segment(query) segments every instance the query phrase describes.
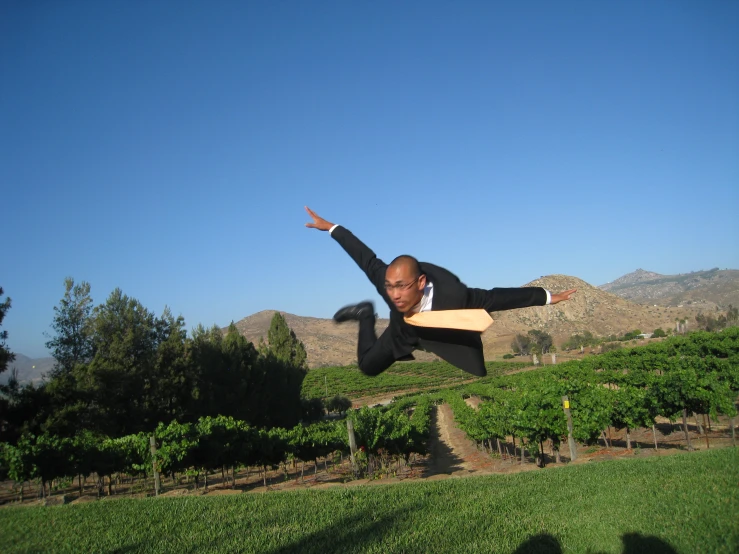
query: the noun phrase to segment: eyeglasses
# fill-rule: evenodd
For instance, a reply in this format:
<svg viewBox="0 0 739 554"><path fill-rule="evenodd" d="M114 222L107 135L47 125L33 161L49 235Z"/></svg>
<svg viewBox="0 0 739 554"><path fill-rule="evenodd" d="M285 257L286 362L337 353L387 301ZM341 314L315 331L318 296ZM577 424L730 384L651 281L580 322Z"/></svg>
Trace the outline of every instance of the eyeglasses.
<svg viewBox="0 0 739 554"><path fill-rule="evenodd" d="M388 292L393 290L402 291L409 290L413 284L417 282L420 276L408 283L399 283L395 284L385 283L384 287Z"/></svg>

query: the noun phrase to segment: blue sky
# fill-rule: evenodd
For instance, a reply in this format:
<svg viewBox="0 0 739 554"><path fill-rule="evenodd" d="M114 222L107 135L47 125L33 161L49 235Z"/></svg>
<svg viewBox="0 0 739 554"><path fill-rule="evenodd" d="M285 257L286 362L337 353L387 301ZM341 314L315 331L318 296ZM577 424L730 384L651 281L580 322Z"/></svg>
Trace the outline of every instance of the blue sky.
<svg viewBox="0 0 739 554"><path fill-rule="evenodd" d="M305 204L330 221L344 224L386 260L404 252L451 269L471 287L520 286L542 275L561 272L599 286L639 267L667 274L717 267L739 269L739 4L735 2L424 2L81 2L3 2L0 10L0 200L2 209L0 284L14 303L3 324L11 350L34 357L48 355L43 346L66 276L91 283L94 303L102 303L116 286L159 315L166 305L193 326L226 325L263 309L277 309L304 316L329 317L344 304L377 297L359 270L327 234L305 228Z"/></svg>

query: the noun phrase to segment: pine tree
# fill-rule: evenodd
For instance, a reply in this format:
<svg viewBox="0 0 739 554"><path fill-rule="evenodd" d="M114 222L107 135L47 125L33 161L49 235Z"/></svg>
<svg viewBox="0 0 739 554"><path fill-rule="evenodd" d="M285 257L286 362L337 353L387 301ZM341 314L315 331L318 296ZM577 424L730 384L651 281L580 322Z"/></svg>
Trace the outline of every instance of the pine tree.
<svg viewBox="0 0 739 554"><path fill-rule="evenodd" d="M279 312L275 312L271 322L268 334L268 349L278 360L300 369L307 369L307 355L303 344L289 327L285 319ZM263 348L263 344L260 340L260 347Z"/></svg>
<svg viewBox="0 0 739 554"><path fill-rule="evenodd" d="M45 345L51 352L56 361L52 376L68 375L77 364L89 362L93 355L91 327L92 299L90 295L90 284L84 281L76 286L72 277L67 277L64 282L65 286L65 293L58 306L53 307L55 314L52 325L55 334Z"/></svg>
<svg viewBox="0 0 739 554"><path fill-rule="evenodd" d="M11 352L7 346L6 341L8 334L7 330L0 332L0 373L6 370L9 363L15 360L15 354ZM3 302L0 302L0 327L5 316L5 315L11 306L11 300L8 296ZM3 294L3 290L0 286L0 298Z"/></svg>

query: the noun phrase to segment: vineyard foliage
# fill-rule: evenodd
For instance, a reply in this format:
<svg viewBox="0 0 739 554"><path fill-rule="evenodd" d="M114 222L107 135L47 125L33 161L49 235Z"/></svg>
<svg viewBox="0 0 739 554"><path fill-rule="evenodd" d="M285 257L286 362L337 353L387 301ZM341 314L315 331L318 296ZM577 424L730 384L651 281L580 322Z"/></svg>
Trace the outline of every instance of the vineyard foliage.
<svg viewBox="0 0 739 554"><path fill-rule="evenodd" d="M447 387L460 384L474 378L470 374L445 362L398 362L378 376L371 377L364 374L355 366L347 367L331 367L317 368L309 371L302 385L302 396L307 398L330 397L339 394L352 398L371 396L410 389ZM531 363L513 362L486 362L487 373L492 376L499 375L505 372L529 367Z"/></svg>
<svg viewBox="0 0 739 554"><path fill-rule="evenodd" d="M444 398L453 408L457 422L470 438L480 443L486 440L513 437L526 438L531 452L537 452L541 443L550 438L556 449L567 434L566 420L562 405L562 397L566 395L570 402L573 421L573 435L576 441L587 443L596 440L606 427L633 429L653 425L658 415L674 421L683 413L736 416L735 403L739 389L739 328L734 327L719 333L699 332L638 348L615 351L534 371L499 377L485 383L473 383L445 391ZM476 411L471 408L461 399L468 396L478 396L482 401Z"/></svg>
<svg viewBox="0 0 739 554"><path fill-rule="evenodd" d="M529 452L538 452L542 443L550 439L556 448L567 438L567 425L561 399L566 394L570 400L574 440L586 443L596 440L607 426L632 429L651 426L658 415L674 421L684 412L735 417L735 403L739 389L739 328L730 328L718 333L700 332L629 350L621 350L531 371L501 376L501 370L484 379L431 392L405 394L387 406L349 410L346 417L352 420L358 446L370 455L384 453L408 460L411 453L426 454L434 403L446 402L451 406L457 423L473 441L483 444L493 439L527 440ZM163 422L151 431L112 439L86 430L69 439L49 434L23 434L15 444L0 444L0 458L4 475L19 483L37 478L42 482L79 475L149 475L154 465L164 474L211 472L218 469L248 466L273 467L291 459L309 461L349 450L346 419L332 419L290 428L258 428L229 416L202 417L193 423ZM476 410L463 400L471 395L482 399ZM428 370L451 374L452 370L440 365ZM149 437L154 436L156 452L153 458ZM411 364L410 372L420 370Z"/></svg>

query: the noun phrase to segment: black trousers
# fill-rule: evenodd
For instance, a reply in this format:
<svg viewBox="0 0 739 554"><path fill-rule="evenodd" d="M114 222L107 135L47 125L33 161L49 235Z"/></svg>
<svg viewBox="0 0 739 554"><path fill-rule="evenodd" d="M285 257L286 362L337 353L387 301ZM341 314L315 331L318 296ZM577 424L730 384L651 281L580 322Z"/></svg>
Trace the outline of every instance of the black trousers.
<svg viewBox="0 0 739 554"><path fill-rule="evenodd" d="M432 352L449 363L473 375L480 377L487 375L481 342L478 335L461 333L455 335L457 342L451 342L419 338L417 348L425 351ZM357 357L360 370L368 376L374 376L383 372L397 360L393 352L392 343L392 329L389 328L378 338L375 332L375 318L364 318L359 320L359 331Z"/></svg>

